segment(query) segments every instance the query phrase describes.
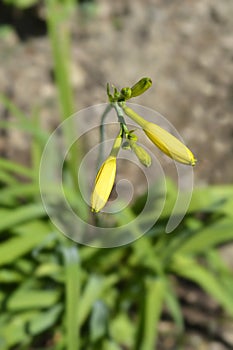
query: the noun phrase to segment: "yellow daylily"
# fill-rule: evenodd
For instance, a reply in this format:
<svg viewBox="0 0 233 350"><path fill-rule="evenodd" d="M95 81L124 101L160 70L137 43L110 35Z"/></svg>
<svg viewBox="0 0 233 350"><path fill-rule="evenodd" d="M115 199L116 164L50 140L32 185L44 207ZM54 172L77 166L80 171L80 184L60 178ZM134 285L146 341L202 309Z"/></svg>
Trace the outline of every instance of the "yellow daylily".
<svg viewBox="0 0 233 350"><path fill-rule="evenodd" d="M149 122L140 116L130 108L123 104L122 107L127 116L128 116L141 126L147 136L160 150L173 159L181 163L194 166L196 162L195 158L191 151L179 140L174 136L156 124Z"/></svg>
<svg viewBox="0 0 233 350"><path fill-rule="evenodd" d="M101 166L98 172L95 180L94 189L92 193L91 200L91 208L92 212L98 212L104 207L107 202L113 187L115 181L116 171L116 162L117 164L116 158L120 148L122 142L122 138L121 133L116 139L114 143L113 147L109 156L104 162Z"/></svg>

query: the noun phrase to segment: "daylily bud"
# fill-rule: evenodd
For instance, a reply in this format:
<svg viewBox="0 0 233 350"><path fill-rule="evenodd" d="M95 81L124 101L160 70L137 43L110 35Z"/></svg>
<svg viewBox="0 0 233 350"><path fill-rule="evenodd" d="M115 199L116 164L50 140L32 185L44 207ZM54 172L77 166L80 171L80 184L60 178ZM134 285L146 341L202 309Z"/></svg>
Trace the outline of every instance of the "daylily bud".
<svg viewBox="0 0 233 350"><path fill-rule="evenodd" d="M139 160L144 166L149 167L151 164L151 158L150 156L143 147L139 146L136 142L131 142L133 143L130 143L132 149Z"/></svg>
<svg viewBox="0 0 233 350"><path fill-rule="evenodd" d="M121 147L122 141L122 133L121 131L115 140L109 156L101 166L96 176L94 187L91 198L91 208L92 212L98 212L104 207L107 202L113 187L115 179L116 173L116 158Z"/></svg>
<svg viewBox="0 0 233 350"><path fill-rule="evenodd" d="M95 180L95 184L91 199L91 209L92 211L97 213L98 212L104 207L107 202L113 187L115 179L116 173L116 157L110 156L105 160L105 161L100 168L98 172Z"/></svg>
<svg viewBox="0 0 233 350"><path fill-rule="evenodd" d="M131 98L131 94L132 92L130 87L124 87L126 88L122 88L121 91L121 96L123 100L127 100Z"/></svg>
<svg viewBox="0 0 233 350"><path fill-rule="evenodd" d="M190 150L179 140L171 134L164 129L157 125L152 123L147 123L145 127L144 126L144 131L148 137L160 150L173 159L181 163L194 166L196 164L196 160L194 156Z"/></svg>
<svg viewBox="0 0 233 350"><path fill-rule="evenodd" d="M141 79L136 83L136 84L131 87L131 98L134 97L138 96L142 94L148 89L150 88L152 84L152 80L150 78L146 77Z"/></svg>
<svg viewBox="0 0 233 350"><path fill-rule="evenodd" d="M147 136L160 150L173 159L181 163L190 165L194 166L196 162L195 158L191 151L179 140L174 136L156 124L149 122L140 116L130 108L124 104L122 107L125 113L132 119L141 126Z"/></svg>

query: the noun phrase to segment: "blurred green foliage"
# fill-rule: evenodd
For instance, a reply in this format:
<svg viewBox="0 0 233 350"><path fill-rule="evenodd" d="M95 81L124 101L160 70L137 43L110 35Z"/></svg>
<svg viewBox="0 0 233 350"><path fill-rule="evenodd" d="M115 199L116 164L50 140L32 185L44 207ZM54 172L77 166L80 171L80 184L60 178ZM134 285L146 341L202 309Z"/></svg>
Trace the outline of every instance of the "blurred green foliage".
<svg viewBox="0 0 233 350"><path fill-rule="evenodd" d="M168 192L167 201L159 222L143 237L130 245L113 249L97 249L78 245L65 238L52 224L46 214L41 202L38 180L40 160L44 146L49 135L39 125L39 117L35 111L29 118L3 94L0 101L10 113L16 117L14 122L0 121L0 128L17 128L32 135L30 168L6 159L0 159L0 286L0 346L1 350L38 348L76 350L83 349L91 349L115 350L126 349L145 350L154 349L158 335L158 327L165 305L176 326L178 335L184 334L184 319L175 286L180 277L198 285L217 301L229 315L233 317L233 273L220 257L217 247L233 240L233 185L213 186L194 190L192 200L186 216L181 225L171 234L165 234L165 228L176 197L176 189L173 183L167 180ZM55 12L56 1L47 1L47 15L48 31L53 53L55 74L63 120L75 109L69 75L69 27L64 35L64 15L67 21L70 13L64 10L60 2ZM64 169L74 181L66 183L77 193L76 200L81 202L75 171L78 161L74 154L65 161L69 164ZM141 207L128 208L133 219ZM22 0L13 3L29 3ZM64 181L70 177L64 175Z"/></svg>
<svg viewBox="0 0 233 350"><path fill-rule="evenodd" d="M3 4L4 3L8 5L11 5L16 7L24 9L25 8L27 8L34 5L40 1L36 0L3 0Z"/></svg>
<svg viewBox="0 0 233 350"><path fill-rule="evenodd" d="M184 331L184 321L172 276L182 277L197 284L219 302L229 315L233 315L233 274L219 256L216 247L233 239L233 186L216 186L195 190L189 210L182 224L171 234L165 234L165 228L169 215L169 206L176 194L175 186L169 182L169 198L161 219L145 236L128 246L112 249L97 249L89 247L80 247L66 239L51 225L42 206L36 176L37 168L28 169L18 165L5 160L1 164L1 170L6 176L1 179L0 213L1 217L0 228L0 261L1 269L0 276L1 292L0 341L1 349L8 349L17 344L26 349L42 341L41 335L52 344L41 343L48 349L120 349L124 346L130 349L152 349L156 341L158 324L165 304L176 325L178 333ZM15 173L26 176L31 180L22 185L15 178Z"/></svg>

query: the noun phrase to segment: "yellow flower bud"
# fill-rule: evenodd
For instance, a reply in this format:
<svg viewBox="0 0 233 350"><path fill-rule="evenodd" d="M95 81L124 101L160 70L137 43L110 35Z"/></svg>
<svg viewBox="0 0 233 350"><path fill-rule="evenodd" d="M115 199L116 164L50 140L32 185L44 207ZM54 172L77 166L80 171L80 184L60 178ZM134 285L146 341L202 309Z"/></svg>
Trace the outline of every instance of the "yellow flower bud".
<svg viewBox="0 0 233 350"><path fill-rule="evenodd" d="M122 141L122 130L116 138L113 145L109 156L101 166L98 172L95 180L94 189L92 193L91 200L91 208L92 212L98 212L104 207L107 202L113 187L115 179L116 173L116 158L121 147Z"/></svg>
<svg viewBox="0 0 233 350"><path fill-rule="evenodd" d="M179 140L174 136L156 124L149 122L140 116L130 108L126 105L122 105L124 112L132 119L141 126L147 136L160 150L173 159L181 163L190 165L194 166L196 162L195 158L191 151Z"/></svg>
<svg viewBox="0 0 233 350"><path fill-rule="evenodd" d="M170 157L175 160L181 163L194 166L196 162L195 158L191 151L179 140L174 136L159 126L155 124L148 122L144 128L144 131L149 139L163 152Z"/></svg>
<svg viewBox="0 0 233 350"><path fill-rule="evenodd" d="M91 209L92 211L97 213L98 212L104 207L107 202L113 187L115 179L116 173L116 157L110 155L101 166L98 172L95 180L95 184L91 199Z"/></svg>

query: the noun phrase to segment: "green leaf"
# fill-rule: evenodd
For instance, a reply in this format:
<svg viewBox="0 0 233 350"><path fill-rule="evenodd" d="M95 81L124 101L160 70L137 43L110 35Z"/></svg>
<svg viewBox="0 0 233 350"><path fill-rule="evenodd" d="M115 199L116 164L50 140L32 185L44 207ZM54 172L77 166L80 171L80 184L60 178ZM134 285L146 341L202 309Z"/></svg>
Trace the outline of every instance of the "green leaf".
<svg viewBox="0 0 233 350"><path fill-rule="evenodd" d="M18 271L19 271L24 275L31 275L33 272L35 265L35 264L32 260L25 257L23 257L18 259L17 258L17 263L16 267Z"/></svg>
<svg viewBox="0 0 233 350"><path fill-rule="evenodd" d="M181 306L178 300L178 297L173 289L173 287L171 283L167 281L166 293L165 300L166 298L166 303L171 315L174 320L179 332L183 332L184 330L184 321L182 313Z"/></svg>
<svg viewBox="0 0 233 350"><path fill-rule="evenodd" d="M138 335L139 343L140 344L136 349L144 350L153 349L156 347L156 343L158 331L158 326L163 305L165 294L165 283L163 279L159 277L157 278L150 278L148 277L145 282L146 286L144 298L145 299L143 312L143 316L141 319L141 323Z"/></svg>
<svg viewBox="0 0 233 350"><path fill-rule="evenodd" d="M106 304L99 300L98 300L93 304L93 309L90 320L90 337L92 342L96 342L97 341L104 336L107 332L107 328L109 319L108 310Z"/></svg>
<svg viewBox="0 0 233 350"><path fill-rule="evenodd" d="M80 305L78 313L79 313L79 325L82 325L85 321L92 308L92 307L95 302L100 296L104 286L104 280L101 276L91 275L88 280L84 290L81 296L82 303Z"/></svg>
<svg viewBox="0 0 233 350"><path fill-rule="evenodd" d="M60 291L58 290L45 290L37 289L33 290L22 287L21 288L17 290L9 297L7 305L8 309L13 311L17 311L27 309L34 309L47 308L52 306L57 303L60 295Z"/></svg>
<svg viewBox="0 0 233 350"><path fill-rule="evenodd" d="M108 294L111 289L112 285L113 285L117 282L119 278L117 274L112 274L107 277L100 276L93 274L89 276L89 277L86 284L82 294L81 293L81 298L82 302L80 304L79 311L78 309L79 319L79 326L83 325L92 309L92 308L96 301L106 294Z"/></svg>
<svg viewBox="0 0 233 350"><path fill-rule="evenodd" d="M50 229L47 225L42 222L38 221L34 221L24 225L23 228L23 235L9 239L5 243L1 243L0 250L0 265L11 263L15 261L15 259L25 254L30 251L36 246L44 239L45 239L47 235L50 231ZM18 233L20 230L20 226L17 229Z"/></svg>
<svg viewBox="0 0 233 350"><path fill-rule="evenodd" d="M17 120L16 122L12 122L12 120L8 121L0 121L0 127L7 128L13 128L22 130L30 133L30 134L34 136L38 139L43 143L45 143L49 136L49 133L45 131L40 128L35 128L34 121L25 114L6 96L2 94L0 94L0 100L2 104L5 108L7 110L18 119ZM34 173L33 172L30 168L32 174Z"/></svg>
<svg viewBox="0 0 233 350"><path fill-rule="evenodd" d="M79 324L78 313L80 309L83 302L82 298L80 296L80 292L82 280L82 274L79 255L77 247L74 243L64 239L64 246L62 250L64 258L65 268L65 280L66 298L65 302L66 312L65 316L66 334L67 334L66 341L66 348L69 350L79 350L80 346L79 339Z"/></svg>
<svg viewBox="0 0 233 350"><path fill-rule="evenodd" d="M211 250L206 253L205 256L208 264L208 268L215 273L218 277L219 281L222 285L224 289L228 290L228 291L232 296L233 294L233 272L232 270L226 263L220 255L220 253L216 250Z"/></svg>
<svg viewBox="0 0 233 350"><path fill-rule="evenodd" d="M199 230L186 240L178 249L179 253L191 254L195 254L199 253L204 252L208 249L217 245L225 243L229 241L233 240L233 218L228 218L228 217L217 221L210 225Z"/></svg>
<svg viewBox="0 0 233 350"><path fill-rule="evenodd" d="M30 7L35 4L36 4L38 0L4 0L2 1L6 3L6 4L10 4L17 7L24 9L25 8Z"/></svg>
<svg viewBox="0 0 233 350"><path fill-rule="evenodd" d="M45 142L38 137L34 137L32 138L31 149L31 154L32 168L34 172L34 176L37 184L39 181L40 165L41 159L45 145ZM34 129L38 130L42 130L40 123L40 117L36 108L32 114L31 119L34 126Z"/></svg>
<svg viewBox="0 0 233 350"><path fill-rule="evenodd" d="M11 185L17 184L18 182L13 174L8 174L10 173L5 170L1 169L0 172L0 183L3 184L10 186Z"/></svg>
<svg viewBox="0 0 233 350"><path fill-rule="evenodd" d="M42 203L38 203L34 204L21 205L23 206L12 210L5 210L0 209L0 214L1 218L0 225L0 231L1 231L13 228L15 226L27 221L30 221L34 219L44 217L45 215L45 211L43 206Z"/></svg>
<svg viewBox="0 0 233 350"><path fill-rule="evenodd" d="M112 338L117 344L121 344L125 347L133 350L133 346L135 341L135 328L132 321L129 318L124 312L120 313L111 321L110 326L110 334Z"/></svg>
<svg viewBox="0 0 233 350"><path fill-rule="evenodd" d="M26 345L30 343L31 337L26 331L26 325L36 313L34 312L36 311L30 311L22 313L11 315L7 314L1 315L0 322L0 344L3 343L5 347L1 347L1 349L8 350L12 346L18 343L20 343L21 347L25 346Z"/></svg>
<svg viewBox="0 0 233 350"><path fill-rule="evenodd" d="M63 308L63 304L58 304L53 307L47 311L39 313L33 318L29 324L29 333L33 334L34 335L42 332L50 328L54 325L57 320L57 319Z"/></svg>
<svg viewBox="0 0 233 350"><path fill-rule="evenodd" d="M146 237L145 236L133 243L133 253L129 258L129 264L136 267L137 269L137 266L144 266L150 269L153 269L154 272L160 274L162 273L163 267L161 263L160 258L155 252L154 246L152 245L150 240Z"/></svg>
<svg viewBox="0 0 233 350"><path fill-rule="evenodd" d="M24 279L22 275L22 274L19 273L10 269L1 269L0 272L0 283L13 283L22 281Z"/></svg>
<svg viewBox="0 0 233 350"><path fill-rule="evenodd" d="M191 280L196 283L206 291L210 295L218 301L225 309L230 315L233 315L233 295L228 292L224 287L219 280L219 277L214 275L207 269L198 264L194 259L183 256L177 254L173 259L171 263L170 268L174 273L184 278Z"/></svg>
<svg viewBox="0 0 233 350"><path fill-rule="evenodd" d="M0 158L0 169L7 170L8 172L12 172L15 174L27 177L30 179L31 178L33 178L33 172L31 169L24 166L18 163L8 160L9 159Z"/></svg>
<svg viewBox="0 0 233 350"><path fill-rule="evenodd" d="M53 275L59 275L63 273L64 275L64 269L59 265L53 262L49 262L41 265L37 268L35 272L35 276L40 277L38 278L47 276L49 277L53 277Z"/></svg>
<svg viewBox="0 0 233 350"><path fill-rule="evenodd" d="M198 188L193 191L192 198L189 208L188 212L203 211L211 211L224 212L226 207L228 206L228 202L231 201L231 205L233 205L232 199L233 197L233 185L222 185L220 186L211 186L202 188ZM232 217L232 211L231 214Z"/></svg>
<svg viewBox="0 0 233 350"><path fill-rule="evenodd" d="M114 342L109 340L105 340L103 343L103 350L122 350L122 347Z"/></svg>
<svg viewBox="0 0 233 350"><path fill-rule="evenodd" d="M0 204L3 205L12 205L16 204L18 199L20 198L22 199L23 198L24 200L35 196L39 196L40 192L39 187L37 183L29 183L23 184L16 183L9 187L7 187L1 190L0 195Z"/></svg>

